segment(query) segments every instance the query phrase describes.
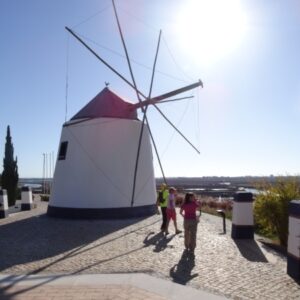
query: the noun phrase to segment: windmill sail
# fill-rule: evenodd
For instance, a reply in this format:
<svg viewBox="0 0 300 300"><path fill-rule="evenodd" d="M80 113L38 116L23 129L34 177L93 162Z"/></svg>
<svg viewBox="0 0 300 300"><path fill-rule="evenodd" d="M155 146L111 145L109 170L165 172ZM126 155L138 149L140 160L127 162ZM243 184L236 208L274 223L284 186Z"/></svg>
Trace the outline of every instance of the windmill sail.
<svg viewBox="0 0 300 300"><path fill-rule="evenodd" d="M195 150L199 152L159 109L156 104L171 97L203 85L201 81L152 98L151 94L161 33L159 39L153 67L150 89L148 98L137 88L130 61L114 1L112 2L119 31L131 76L132 83L103 59L76 34L70 29L66 27L69 32L107 67L135 90L138 101L137 105L127 102L106 87L88 103L63 126L60 143L59 155L55 170L53 186L48 208L48 214L52 216L83 218L118 218L144 216L154 214L156 210L156 194L152 150L150 140L151 139L161 167L160 160L153 136L151 132L146 114L149 105L153 105L163 117ZM141 109L144 115L142 122L137 119L137 109Z"/></svg>

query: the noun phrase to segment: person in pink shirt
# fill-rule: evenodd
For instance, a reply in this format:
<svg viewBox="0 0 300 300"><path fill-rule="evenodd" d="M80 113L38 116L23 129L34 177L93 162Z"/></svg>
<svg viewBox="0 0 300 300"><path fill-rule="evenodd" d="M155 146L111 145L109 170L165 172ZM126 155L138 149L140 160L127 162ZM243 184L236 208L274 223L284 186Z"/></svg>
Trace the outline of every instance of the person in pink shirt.
<svg viewBox="0 0 300 300"><path fill-rule="evenodd" d="M185 199L183 205L181 206L180 213L184 218L184 239L185 249L189 251L193 254L196 246L196 238L198 221L196 211L201 209L200 208L200 202L196 201L195 195L192 193L188 193L185 195Z"/></svg>
<svg viewBox="0 0 300 300"><path fill-rule="evenodd" d="M171 218L172 219L174 224L175 229L175 233L178 234L182 232L182 231L178 229L177 224L176 217L175 202L176 194L176 190L174 187L170 187L169 190L169 195L167 205L167 222L166 226L165 233L167 236L169 234L168 229Z"/></svg>

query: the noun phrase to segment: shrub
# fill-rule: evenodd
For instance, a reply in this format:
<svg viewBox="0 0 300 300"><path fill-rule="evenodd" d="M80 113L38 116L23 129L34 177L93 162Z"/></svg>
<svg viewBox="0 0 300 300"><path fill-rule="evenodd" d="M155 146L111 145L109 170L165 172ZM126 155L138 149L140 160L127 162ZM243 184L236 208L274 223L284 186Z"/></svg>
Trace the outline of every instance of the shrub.
<svg viewBox="0 0 300 300"><path fill-rule="evenodd" d="M41 201L49 202L50 195L46 194L41 194L40 197Z"/></svg>
<svg viewBox="0 0 300 300"><path fill-rule="evenodd" d="M201 204L202 202L201 210L202 212L219 216L218 212L217 214L217 209L221 209L224 210L226 218L231 219L232 217L232 201L228 199L222 199L222 201L219 201L218 198L210 197L201 197Z"/></svg>
<svg viewBox="0 0 300 300"><path fill-rule="evenodd" d="M254 214L255 222L259 231L264 234L270 236L277 236L281 245L286 247L288 236L288 205L291 200L296 199L300 197L300 188L299 183L294 179L290 178L286 179L282 178L277 180L277 181L274 185L270 184L264 184L263 189L265 191L256 196L256 199L254 205Z"/></svg>
<svg viewBox="0 0 300 300"><path fill-rule="evenodd" d="M17 158L14 159L14 148L12 143L12 139L10 133L10 128L11 127L7 126L7 131L5 147L5 152L3 162L3 171L1 177L2 188L7 190L8 205L11 206L15 205L15 204L17 197L17 188L19 176L18 173L18 169Z"/></svg>
<svg viewBox="0 0 300 300"><path fill-rule="evenodd" d="M184 200L184 195L180 194L178 194L177 196L176 194L175 203L176 207L179 207L183 204Z"/></svg>

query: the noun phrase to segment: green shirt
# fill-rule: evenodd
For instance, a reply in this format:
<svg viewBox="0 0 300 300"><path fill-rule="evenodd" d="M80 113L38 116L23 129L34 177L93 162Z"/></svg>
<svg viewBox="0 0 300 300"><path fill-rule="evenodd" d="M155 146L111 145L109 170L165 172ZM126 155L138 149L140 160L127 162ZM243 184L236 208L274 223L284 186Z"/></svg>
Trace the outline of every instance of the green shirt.
<svg viewBox="0 0 300 300"><path fill-rule="evenodd" d="M162 207L167 207L168 200L169 194L168 190L166 189L162 191L163 193L163 197L164 201L163 202L159 202L159 206ZM158 191L161 192L161 191L162 190Z"/></svg>

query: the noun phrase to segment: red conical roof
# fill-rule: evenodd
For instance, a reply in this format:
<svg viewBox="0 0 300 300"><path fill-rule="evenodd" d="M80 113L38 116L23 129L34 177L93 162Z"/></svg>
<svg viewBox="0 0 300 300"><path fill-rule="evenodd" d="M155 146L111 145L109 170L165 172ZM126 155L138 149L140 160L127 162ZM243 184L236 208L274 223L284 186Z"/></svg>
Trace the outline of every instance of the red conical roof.
<svg viewBox="0 0 300 300"><path fill-rule="evenodd" d="M133 119L137 119L137 113L134 104L127 102L114 93L106 87L76 114L70 119L72 120L86 118L94 118L105 117L118 118Z"/></svg>

